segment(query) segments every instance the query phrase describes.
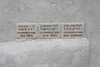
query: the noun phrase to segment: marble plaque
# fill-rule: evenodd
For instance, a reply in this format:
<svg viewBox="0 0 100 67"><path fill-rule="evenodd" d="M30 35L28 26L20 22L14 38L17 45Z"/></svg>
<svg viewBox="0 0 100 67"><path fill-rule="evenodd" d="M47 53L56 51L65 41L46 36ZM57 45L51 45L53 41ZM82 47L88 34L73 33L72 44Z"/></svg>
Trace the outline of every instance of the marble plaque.
<svg viewBox="0 0 100 67"><path fill-rule="evenodd" d="M60 29L61 29L59 24L55 23L41 23L43 24L39 24L39 38L60 38L61 34Z"/></svg>
<svg viewBox="0 0 100 67"><path fill-rule="evenodd" d="M67 38L71 39L72 37L72 39L79 38L83 38L84 36L84 24L82 23L66 23L62 24L62 38Z"/></svg>
<svg viewBox="0 0 100 67"><path fill-rule="evenodd" d="M37 38L37 24L33 23L18 23L17 26L16 30L17 30L16 34L16 38L19 39L32 39Z"/></svg>

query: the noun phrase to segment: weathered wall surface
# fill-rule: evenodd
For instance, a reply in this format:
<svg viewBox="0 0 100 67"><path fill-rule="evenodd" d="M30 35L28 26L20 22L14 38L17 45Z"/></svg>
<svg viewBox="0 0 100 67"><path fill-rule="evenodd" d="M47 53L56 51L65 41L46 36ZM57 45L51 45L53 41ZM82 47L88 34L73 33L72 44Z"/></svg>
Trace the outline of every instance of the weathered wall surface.
<svg viewBox="0 0 100 67"><path fill-rule="evenodd" d="M0 42L3 42L12 41L16 40L15 35L16 23L34 23L51 22L82 22L87 23L87 36L89 37L90 41L90 50L91 48L90 55L91 53L90 58L92 58L90 63L90 67L99 67L100 65L100 48L99 41L100 37L97 36L100 36L100 22L99 24L100 18L99 20L100 14L100 0L0 0Z"/></svg>
<svg viewBox="0 0 100 67"><path fill-rule="evenodd" d="M15 40L15 33L16 23L37 23L50 22L54 23L52 22L83 22L88 23L92 21L88 21L87 16L88 12L87 8L88 9L86 5L87 5L88 1L78 0L16 0L18 1L14 0L0 0L0 35L1 33L0 38L0 42L8 41L12 41Z"/></svg>

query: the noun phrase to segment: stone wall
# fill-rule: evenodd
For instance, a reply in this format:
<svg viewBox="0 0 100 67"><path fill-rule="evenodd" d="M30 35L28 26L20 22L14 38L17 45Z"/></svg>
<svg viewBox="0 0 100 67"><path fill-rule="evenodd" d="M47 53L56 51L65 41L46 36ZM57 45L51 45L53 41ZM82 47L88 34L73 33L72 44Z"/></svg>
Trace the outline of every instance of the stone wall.
<svg viewBox="0 0 100 67"><path fill-rule="evenodd" d="M0 42L16 41L15 33L16 35L16 23L37 23L52 22L82 22L86 23L86 36L89 38L90 42L90 67L99 67L100 65L100 51L99 46L100 48L99 41L100 37L98 37L100 34L100 22L99 24L100 18L99 20L100 14L100 0L0 0Z"/></svg>

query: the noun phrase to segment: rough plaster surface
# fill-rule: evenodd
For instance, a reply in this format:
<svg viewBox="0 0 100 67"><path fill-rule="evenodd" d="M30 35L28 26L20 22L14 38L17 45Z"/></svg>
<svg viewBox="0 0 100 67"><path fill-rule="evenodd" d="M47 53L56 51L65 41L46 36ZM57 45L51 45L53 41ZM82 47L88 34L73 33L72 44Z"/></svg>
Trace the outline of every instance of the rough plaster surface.
<svg viewBox="0 0 100 67"><path fill-rule="evenodd" d="M90 48L91 46L90 51L91 49L90 54L90 59L91 63L90 61L90 67L99 67L100 65L100 31L96 32L97 31L93 32L92 31L90 42L91 40L91 43Z"/></svg>
<svg viewBox="0 0 100 67"><path fill-rule="evenodd" d="M74 21L78 22L82 22L87 23L87 30L86 28L87 36L89 37L91 44L90 49L91 47L90 53L90 57L93 58L90 63L90 66L93 67L98 67L100 66L99 62L100 58L99 51L100 53L99 44L99 39L97 43L97 41L98 37L100 33L99 34L100 28L100 10L100 0L0 0L0 42L14 41L15 39L15 33L16 23L34 23L51 22L69 22L70 21L74 22ZM97 53L97 57L94 57L95 55ZM95 40L94 38L95 36ZM95 62L94 60L95 58ZM91 66L92 65L94 66Z"/></svg>
<svg viewBox="0 0 100 67"><path fill-rule="evenodd" d="M6 0L0 0L0 42L14 41L15 39L15 33L16 23L44 23L48 22L52 23L59 22L83 22L87 23L84 19L85 15L85 13L84 15L85 10L84 8L86 7L85 3L88 3L82 0L8 0L10 1Z"/></svg>
<svg viewBox="0 0 100 67"><path fill-rule="evenodd" d="M0 67L88 67L88 63L89 51L89 44L88 40L84 38L85 39L67 39L69 40L63 39L50 39L42 40L44 39L40 40L42 39L37 40L21 41L12 42L0 43Z"/></svg>

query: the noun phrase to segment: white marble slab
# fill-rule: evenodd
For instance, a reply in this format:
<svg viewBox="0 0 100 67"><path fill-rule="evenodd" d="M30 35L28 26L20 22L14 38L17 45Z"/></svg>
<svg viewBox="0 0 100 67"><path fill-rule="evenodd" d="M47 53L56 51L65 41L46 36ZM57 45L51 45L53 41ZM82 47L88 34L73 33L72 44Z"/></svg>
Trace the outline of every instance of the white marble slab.
<svg viewBox="0 0 100 67"><path fill-rule="evenodd" d="M88 62L89 48L89 44L87 39L83 38L84 39L40 39L34 40L22 41L10 42L0 43L0 67L88 67Z"/></svg>

